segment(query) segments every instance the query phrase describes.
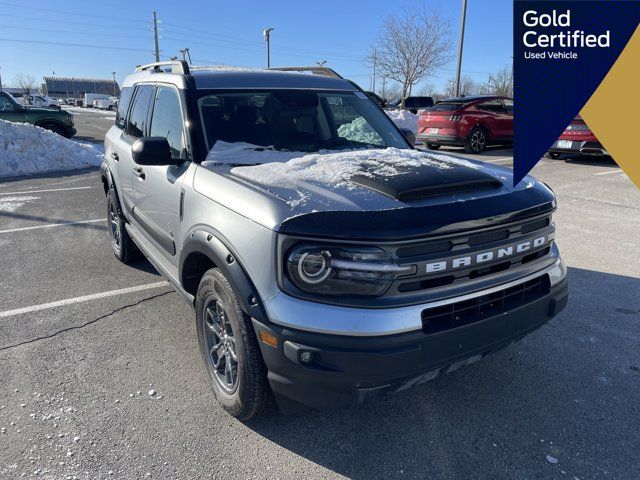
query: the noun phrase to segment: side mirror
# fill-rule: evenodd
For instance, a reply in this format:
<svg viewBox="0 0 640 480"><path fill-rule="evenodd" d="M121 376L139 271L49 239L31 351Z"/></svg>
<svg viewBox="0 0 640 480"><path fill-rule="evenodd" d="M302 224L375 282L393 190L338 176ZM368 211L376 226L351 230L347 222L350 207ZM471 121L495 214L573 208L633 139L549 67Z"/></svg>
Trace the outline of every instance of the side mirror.
<svg viewBox="0 0 640 480"><path fill-rule="evenodd" d="M404 128L401 128L400 130L411 144L411 145L415 145L416 143L416 136L413 130L408 129Z"/></svg>
<svg viewBox="0 0 640 480"><path fill-rule="evenodd" d="M135 163L141 165L178 165L184 162L182 159L172 158L169 144L166 138L162 137L144 137L135 141L132 146L132 155Z"/></svg>

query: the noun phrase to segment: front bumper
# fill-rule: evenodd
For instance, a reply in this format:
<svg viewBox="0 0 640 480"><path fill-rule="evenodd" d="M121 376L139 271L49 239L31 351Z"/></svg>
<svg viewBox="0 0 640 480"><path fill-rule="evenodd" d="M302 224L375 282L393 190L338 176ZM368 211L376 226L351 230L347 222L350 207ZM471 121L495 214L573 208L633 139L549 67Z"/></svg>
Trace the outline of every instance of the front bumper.
<svg viewBox="0 0 640 480"><path fill-rule="evenodd" d="M449 372L503 348L534 331L552 318L566 306L568 297L568 284L564 267L558 262L561 273L550 271L543 274L550 283L547 291L530 302L464 325L428 334L424 328L399 334L379 336L348 336L306 332L273 324L267 325L254 320L256 332L267 331L278 338L277 348L260 343L271 387L280 405L284 410L301 405L321 410L361 403L384 392L400 391L414 385L426 382L444 372ZM305 363L301 354L310 351L311 360ZM376 312L358 310L365 316Z"/></svg>

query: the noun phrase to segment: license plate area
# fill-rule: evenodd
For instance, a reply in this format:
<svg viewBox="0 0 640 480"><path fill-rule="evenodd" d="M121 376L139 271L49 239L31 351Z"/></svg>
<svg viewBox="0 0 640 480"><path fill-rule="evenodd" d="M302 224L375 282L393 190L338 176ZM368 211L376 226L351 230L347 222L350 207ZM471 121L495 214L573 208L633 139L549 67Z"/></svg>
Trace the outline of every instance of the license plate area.
<svg viewBox="0 0 640 480"><path fill-rule="evenodd" d="M429 134L433 135L438 134L439 130L439 128L428 128L427 130L427 134Z"/></svg>
<svg viewBox="0 0 640 480"><path fill-rule="evenodd" d="M573 147L573 141L569 140L558 140L557 144L558 148L568 149L572 149Z"/></svg>

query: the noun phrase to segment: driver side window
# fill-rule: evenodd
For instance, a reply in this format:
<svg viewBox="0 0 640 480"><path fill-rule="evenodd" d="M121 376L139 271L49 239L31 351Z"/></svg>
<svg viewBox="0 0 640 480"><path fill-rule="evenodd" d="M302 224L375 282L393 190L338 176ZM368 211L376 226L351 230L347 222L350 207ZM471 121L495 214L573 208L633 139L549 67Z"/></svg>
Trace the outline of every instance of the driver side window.
<svg viewBox="0 0 640 480"><path fill-rule="evenodd" d="M156 93L155 102L151 121L150 136L165 137L169 144L172 158L184 158L183 151L185 147L184 143L183 128L184 124L181 111L181 105L180 98L176 90L170 87L158 86Z"/></svg>

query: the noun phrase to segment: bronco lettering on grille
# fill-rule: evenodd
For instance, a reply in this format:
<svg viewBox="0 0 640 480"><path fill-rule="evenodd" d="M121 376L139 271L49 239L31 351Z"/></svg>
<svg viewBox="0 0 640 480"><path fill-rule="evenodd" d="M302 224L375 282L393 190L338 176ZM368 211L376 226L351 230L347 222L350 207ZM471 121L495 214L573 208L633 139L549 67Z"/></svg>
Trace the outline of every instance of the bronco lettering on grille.
<svg viewBox="0 0 640 480"><path fill-rule="evenodd" d="M450 258L439 261L426 264L426 273L442 272L444 271L467 267L491 261L509 257L535 249L544 245L553 239L553 234L547 234L509 245L464 256Z"/></svg>

